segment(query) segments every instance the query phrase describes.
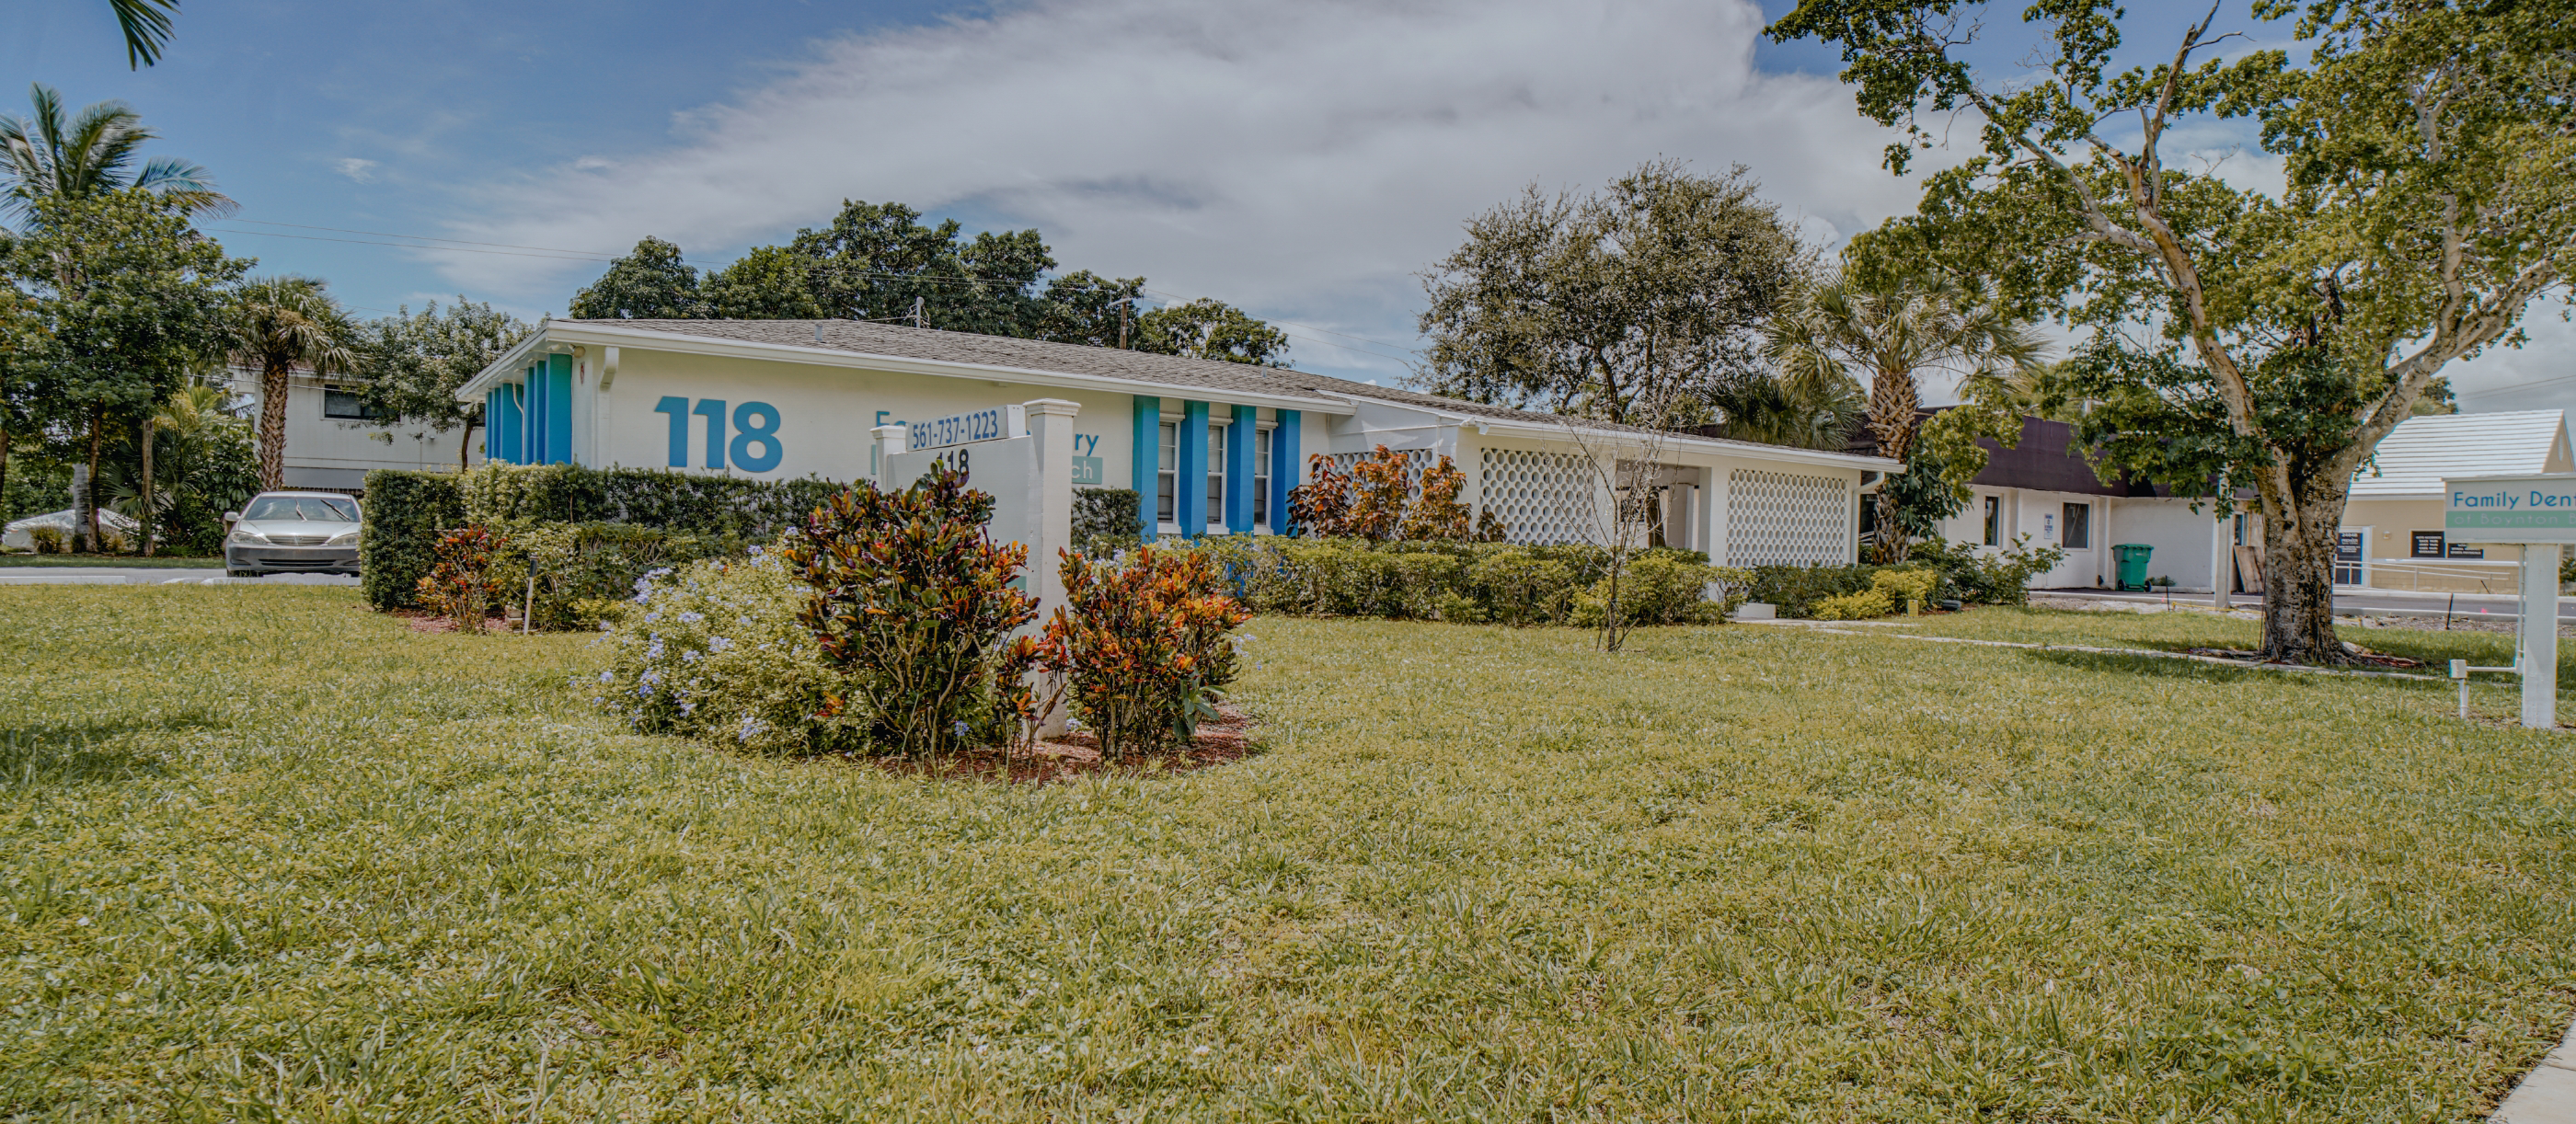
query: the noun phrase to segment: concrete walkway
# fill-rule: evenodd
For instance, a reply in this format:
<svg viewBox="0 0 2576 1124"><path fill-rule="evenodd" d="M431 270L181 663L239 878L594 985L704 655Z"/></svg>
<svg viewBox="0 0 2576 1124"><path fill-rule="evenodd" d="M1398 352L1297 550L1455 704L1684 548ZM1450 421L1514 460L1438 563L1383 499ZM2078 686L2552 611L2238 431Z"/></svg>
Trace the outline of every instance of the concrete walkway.
<svg viewBox="0 0 2576 1124"><path fill-rule="evenodd" d="M2576 1124L2576 1026L2571 1026L2567 1035L2512 1091L2490 1119L2498 1124Z"/></svg>

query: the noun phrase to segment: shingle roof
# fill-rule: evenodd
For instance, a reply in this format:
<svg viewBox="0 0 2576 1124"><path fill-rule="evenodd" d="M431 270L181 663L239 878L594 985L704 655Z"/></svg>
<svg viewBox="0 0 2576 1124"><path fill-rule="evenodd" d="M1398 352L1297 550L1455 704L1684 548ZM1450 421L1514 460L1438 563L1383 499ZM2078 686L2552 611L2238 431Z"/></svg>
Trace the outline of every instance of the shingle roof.
<svg viewBox="0 0 2576 1124"><path fill-rule="evenodd" d="M2414 416L2399 424L2377 447L2373 460L2355 476L2351 498L2362 499L2439 495L2444 476L2519 475L2568 470L2564 463L2565 411L2556 409L2494 413Z"/></svg>
<svg viewBox="0 0 2576 1124"><path fill-rule="evenodd" d="M1649 430L1450 398L1294 370L1102 347L938 330L863 321L621 319L613 320L561 320L554 323L653 332L786 347L821 348L864 354L1150 382L1177 387L1291 396L1350 396L1464 416L1543 426L1579 425L1585 428L1645 433ZM1737 440L1669 433L1664 436L1692 442L1766 449L1779 447Z"/></svg>

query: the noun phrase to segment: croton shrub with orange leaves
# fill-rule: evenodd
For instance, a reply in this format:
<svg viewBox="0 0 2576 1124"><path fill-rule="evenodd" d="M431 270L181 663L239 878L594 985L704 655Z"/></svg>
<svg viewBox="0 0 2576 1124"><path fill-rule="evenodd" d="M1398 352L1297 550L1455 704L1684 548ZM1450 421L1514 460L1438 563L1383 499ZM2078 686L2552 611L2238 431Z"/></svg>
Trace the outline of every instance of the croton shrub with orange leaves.
<svg viewBox="0 0 2576 1124"><path fill-rule="evenodd" d="M802 534L783 541L780 554L813 594L798 619L817 637L824 662L840 671L874 717L874 739L881 748L905 754L931 754L1008 741L1037 711L1027 674L1039 663L1038 641L1012 631L1037 618L1036 599L1012 585L1026 563L1025 546L993 543L984 531L994 503L990 495L964 488L964 474L942 467L907 489L887 491L863 480L816 511ZM850 704L843 691L833 691L824 706L826 718Z"/></svg>
<svg viewBox="0 0 2576 1124"><path fill-rule="evenodd" d="M1056 608L1046 624L1042 646L1045 664L1067 676L1070 702L1083 725L1094 733L1104 758L1114 758L1189 742L1199 721L1213 717L1220 690L1236 678L1238 657L1230 633L1251 617L1223 588L1207 554L1142 546L1113 561L1095 560L1067 551L1061 558L1066 604Z"/></svg>
<svg viewBox="0 0 2576 1124"><path fill-rule="evenodd" d="M416 602L448 618L458 632L482 632L488 611L504 594L496 573L508 539L479 525L451 529L440 536L433 549L434 566L416 582Z"/></svg>
<svg viewBox="0 0 2576 1124"><path fill-rule="evenodd" d="M1349 538L1376 541L1503 541L1506 528L1490 508L1473 518L1462 498L1466 477L1446 454L1421 470L1417 481L1407 455L1379 444L1371 455L1355 460L1346 473L1321 454L1310 457L1309 482L1291 490L1288 503L1291 522L1302 536L1325 538Z"/></svg>

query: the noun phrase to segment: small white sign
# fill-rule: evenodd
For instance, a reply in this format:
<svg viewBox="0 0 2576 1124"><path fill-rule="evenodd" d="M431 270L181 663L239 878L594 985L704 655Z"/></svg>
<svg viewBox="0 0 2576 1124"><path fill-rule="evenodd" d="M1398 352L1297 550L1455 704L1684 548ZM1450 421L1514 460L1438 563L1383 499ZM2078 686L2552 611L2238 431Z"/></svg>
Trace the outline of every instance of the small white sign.
<svg viewBox="0 0 2576 1124"><path fill-rule="evenodd" d="M972 411L910 424L906 444L908 452L1014 438L1026 435L1024 406L1013 404Z"/></svg>
<svg viewBox="0 0 2576 1124"><path fill-rule="evenodd" d="M937 465L954 469L965 476L965 487L993 495L995 503L993 516L986 529L993 542L1020 542L1032 547L1033 560L1041 548L1035 503L1041 489L1034 437L1019 437L988 443L966 443L941 449L909 450L888 457L887 487L898 489L908 487Z"/></svg>

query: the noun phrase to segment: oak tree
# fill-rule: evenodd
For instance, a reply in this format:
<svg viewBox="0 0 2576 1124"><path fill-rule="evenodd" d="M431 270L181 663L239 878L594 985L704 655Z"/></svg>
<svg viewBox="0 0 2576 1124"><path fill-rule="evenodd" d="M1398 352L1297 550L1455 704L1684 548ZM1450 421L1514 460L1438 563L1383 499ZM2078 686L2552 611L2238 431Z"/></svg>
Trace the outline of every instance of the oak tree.
<svg viewBox="0 0 2576 1124"><path fill-rule="evenodd" d="M1972 120L1978 148L1966 161L1928 176L1920 209L1857 241L1855 256L1991 277L2006 300L2091 333L2054 393L2091 400L2083 435L2110 451L2106 471L2130 470L2200 491L2251 489L2262 512L2266 550L2264 653L2275 660L2345 661L2332 624L2331 554L2354 474L2455 361L2522 340L2517 323L2534 297L2564 289L2576 222L2576 101L2565 97L2576 24L2562 4L2443 3L2438 0L2258 0L2250 14L2303 46L2216 57L2227 39L2215 6L2135 66L2121 61L2134 18L2111 0L2040 0L2019 13L2046 36L2042 48L2005 69L1980 66L1972 49L1988 6L1951 0L1805 0L1768 30L1776 40L1811 37L1839 45L1863 115L1906 132L1886 160L1898 172L1934 140L1937 114ZM2197 139L2232 120L2281 167L2283 187L2267 191L2191 165Z"/></svg>

